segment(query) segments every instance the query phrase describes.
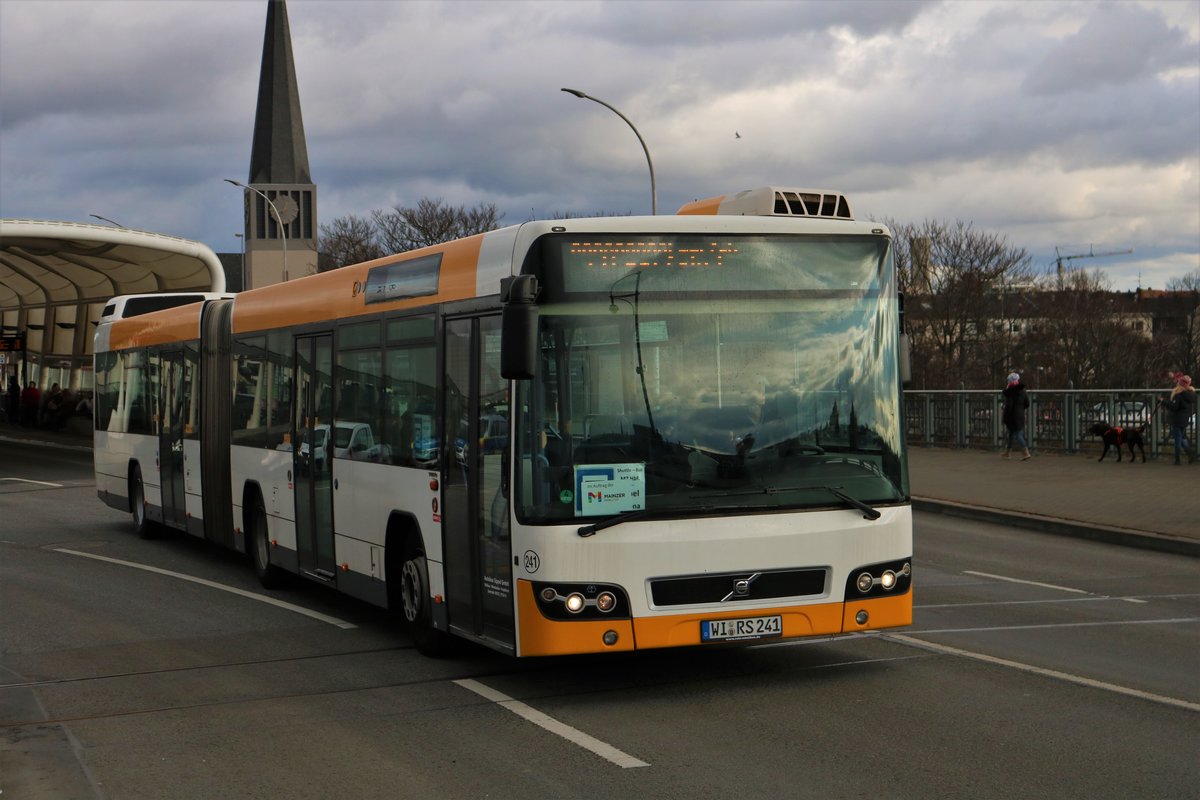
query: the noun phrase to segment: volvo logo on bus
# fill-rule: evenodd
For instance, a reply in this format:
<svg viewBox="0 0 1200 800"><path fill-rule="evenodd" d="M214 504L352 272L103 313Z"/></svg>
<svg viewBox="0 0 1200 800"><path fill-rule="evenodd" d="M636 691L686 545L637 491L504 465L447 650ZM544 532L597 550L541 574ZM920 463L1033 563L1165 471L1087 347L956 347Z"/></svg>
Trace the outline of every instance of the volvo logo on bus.
<svg viewBox="0 0 1200 800"><path fill-rule="evenodd" d="M734 599L745 598L750 597L751 591L751 584L763 573L754 573L745 577L733 577L732 589L727 595L722 598L722 602L727 602Z"/></svg>

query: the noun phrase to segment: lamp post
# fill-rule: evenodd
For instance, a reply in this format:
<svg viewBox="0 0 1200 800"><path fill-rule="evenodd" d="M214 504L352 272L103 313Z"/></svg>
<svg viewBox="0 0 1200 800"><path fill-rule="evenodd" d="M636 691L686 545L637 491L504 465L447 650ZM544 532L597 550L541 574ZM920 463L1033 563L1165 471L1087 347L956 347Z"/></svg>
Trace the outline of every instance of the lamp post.
<svg viewBox="0 0 1200 800"><path fill-rule="evenodd" d="M287 235L285 225L274 203L266 194L259 190L232 179L222 179L226 182L254 193L261 197L268 205L275 216L281 233L283 264L283 281L287 282L289 278L287 262ZM245 278L243 265L243 281ZM243 284L243 290L247 287Z"/></svg>
<svg viewBox="0 0 1200 800"><path fill-rule="evenodd" d="M241 285L239 291L243 291L246 289L245 278L245 237L243 233L235 233L234 236L240 240L241 251L240 274Z"/></svg>
<svg viewBox="0 0 1200 800"><path fill-rule="evenodd" d="M631 121L617 109L608 103L578 90L562 87L561 91L571 94L579 98L591 100L604 106L615 113L628 124L635 134L645 153L649 169L650 175L652 198L652 215L656 215L656 187L654 170L649 151L641 135Z"/></svg>
<svg viewBox="0 0 1200 800"><path fill-rule="evenodd" d="M112 220L102 216L94 214L89 214L89 216L102 221L110 224L118 228L126 229L126 227Z"/></svg>

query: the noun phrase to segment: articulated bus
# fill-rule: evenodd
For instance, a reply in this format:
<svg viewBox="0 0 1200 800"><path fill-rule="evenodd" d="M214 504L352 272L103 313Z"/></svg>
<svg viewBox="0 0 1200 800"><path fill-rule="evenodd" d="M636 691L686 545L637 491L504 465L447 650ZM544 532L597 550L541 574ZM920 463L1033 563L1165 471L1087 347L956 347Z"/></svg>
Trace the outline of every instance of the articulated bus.
<svg viewBox="0 0 1200 800"><path fill-rule="evenodd" d="M97 495L111 507L130 513L140 534L173 528L244 553L266 588L309 580L395 612L422 652L435 653L457 636L515 656L623 651L856 633L911 624L912 522L900 402L906 349L889 231L877 223L854 220L845 197L835 192L766 188L686 204L677 215L535 221L238 294L100 323L95 340Z"/></svg>

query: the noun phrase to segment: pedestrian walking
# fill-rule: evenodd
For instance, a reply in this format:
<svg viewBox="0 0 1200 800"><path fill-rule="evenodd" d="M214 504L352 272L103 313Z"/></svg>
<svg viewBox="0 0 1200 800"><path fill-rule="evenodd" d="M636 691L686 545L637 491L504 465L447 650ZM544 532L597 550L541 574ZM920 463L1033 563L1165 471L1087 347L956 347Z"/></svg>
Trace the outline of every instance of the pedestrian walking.
<svg viewBox="0 0 1200 800"><path fill-rule="evenodd" d="M1007 384L1003 392L1003 403L1002 420L1007 432L1007 447L1001 456L1008 459L1015 445L1022 450L1022 460L1029 460L1031 456L1024 437L1025 418L1029 403L1026 388L1017 372L1011 372L1007 378Z"/></svg>
<svg viewBox="0 0 1200 800"><path fill-rule="evenodd" d="M1176 373L1174 377L1176 384L1169 396L1162 401L1162 405L1167 411L1171 434L1174 444L1174 465L1181 465L1181 451L1186 451L1189 465L1195 462L1195 451L1190 447L1187 437L1187 430L1197 410L1197 396L1190 376Z"/></svg>

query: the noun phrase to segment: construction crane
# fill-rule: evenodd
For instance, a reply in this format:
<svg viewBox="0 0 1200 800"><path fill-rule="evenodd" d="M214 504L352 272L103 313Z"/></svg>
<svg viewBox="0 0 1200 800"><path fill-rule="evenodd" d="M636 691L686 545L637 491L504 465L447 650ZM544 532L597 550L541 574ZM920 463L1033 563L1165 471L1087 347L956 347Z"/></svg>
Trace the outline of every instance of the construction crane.
<svg viewBox="0 0 1200 800"><path fill-rule="evenodd" d="M1099 257L1133 253L1133 249L1129 249L1106 251L1098 253L1094 252L1094 249L1090 244L1088 253L1081 253L1062 256L1056 246L1057 276L1057 287L1060 292L1063 288L1064 266L1063 262L1075 259Z"/></svg>

